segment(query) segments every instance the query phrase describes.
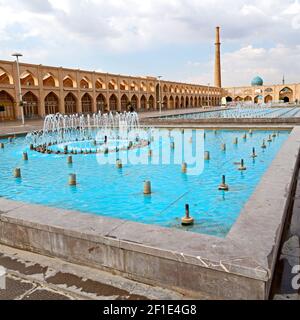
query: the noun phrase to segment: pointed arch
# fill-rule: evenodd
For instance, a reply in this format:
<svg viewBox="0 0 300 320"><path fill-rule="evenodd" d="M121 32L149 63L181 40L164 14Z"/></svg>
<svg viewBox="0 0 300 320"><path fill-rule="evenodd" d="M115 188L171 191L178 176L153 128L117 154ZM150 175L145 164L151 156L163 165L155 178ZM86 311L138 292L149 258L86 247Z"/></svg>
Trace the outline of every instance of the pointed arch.
<svg viewBox="0 0 300 320"><path fill-rule="evenodd" d="M140 102L140 110L143 111L147 110L147 100L145 96L146 95L142 95Z"/></svg>
<svg viewBox="0 0 300 320"><path fill-rule="evenodd" d="M36 77L29 71L24 71L20 76L20 81L22 86L38 86L38 81L37 77Z"/></svg>
<svg viewBox="0 0 300 320"><path fill-rule="evenodd" d="M44 100L45 104L45 111L46 115L53 114L55 114L59 112L59 101L57 96L54 92L50 92L45 98Z"/></svg>
<svg viewBox="0 0 300 320"><path fill-rule="evenodd" d="M0 121L9 120L13 120L15 119L14 104L14 100L12 96L4 90L0 91L0 106L2 110L2 112L0 112Z"/></svg>
<svg viewBox="0 0 300 320"><path fill-rule="evenodd" d="M175 109L179 109L179 98L180 97L176 96L175 101Z"/></svg>
<svg viewBox="0 0 300 320"><path fill-rule="evenodd" d="M133 95L131 99L131 107L134 108L135 111L138 110L138 99L136 95Z"/></svg>
<svg viewBox="0 0 300 320"><path fill-rule="evenodd" d="M186 97L185 106L187 109L189 106L189 97Z"/></svg>
<svg viewBox="0 0 300 320"><path fill-rule="evenodd" d="M136 82L135 81L132 81L131 85L130 83L130 90L133 91L138 91L138 86Z"/></svg>
<svg viewBox="0 0 300 320"><path fill-rule="evenodd" d="M82 113L87 114L92 113L92 97L87 93L85 93L81 99L82 111Z"/></svg>
<svg viewBox="0 0 300 320"><path fill-rule="evenodd" d="M7 71L2 68L0 68L0 85L10 85L14 84L13 79L13 78Z"/></svg>
<svg viewBox="0 0 300 320"><path fill-rule="evenodd" d="M240 96L236 96L238 97L235 97L234 101L238 102L239 101L243 101L243 100Z"/></svg>
<svg viewBox="0 0 300 320"><path fill-rule="evenodd" d="M109 99L109 110L112 111L117 111L118 109L118 100L115 94L112 94Z"/></svg>
<svg viewBox="0 0 300 320"><path fill-rule="evenodd" d="M141 91L146 92L147 91L147 87L145 83L145 82L142 81L140 87Z"/></svg>
<svg viewBox="0 0 300 320"><path fill-rule="evenodd" d="M63 87L66 88L74 88L76 87L76 83L75 80L70 76L68 75L64 77L63 82Z"/></svg>
<svg viewBox="0 0 300 320"><path fill-rule="evenodd" d="M68 114L76 114L77 112L77 100L73 93L69 92L66 96L64 100L65 108L65 113Z"/></svg>
<svg viewBox="0 0 300 320"><path fill-rule="evenodd" d="M108 84L108 89L111 90L118 90L117 82L113 79L111 79Z"/></svg>
<svg viewBox="0 0 300 320"><path fill-rule="evenodd" d="M84 76L81 80L80 83L80 88L83 89L87 89L92 88L92 85L90 81L87 77Z"/></svg>
<svg viewBox="0 0 300 320"><path fill-rule="evenodd" d="M103 94L99 94L96 99L96 102L97 112L101 111L103 113L107 111L107 105L105 96Z"/></svg>
<svg viewBox="0 0 300 320"><path fill-rule="evenodd" d="M123 112L128 110L129 104L129 100L127 95L125 94L123 94L121 98L121 111Z"/></svg>
<svg viewBox="0 0 300 320"><path fill-rule="evenodd" d="M149 106L148 108L150 111L155 109L155 100L153 96L151 94L148 101L148 106Z"/></svg>
<svg viewBox="0 0 300 320"><path fill-rule="evenodd" d="M163 103L162 108L163 110L167 110L169 108L168 104L168 100L167 96L164 96L163 99Z"/></svg>
<svg viewBox="0 0 300 320"><path fill-rule="evenodd" d="M35 95L30 91L27 92L27 93L23 95L22 99L23 103L24 117L27 118L36 118L38 115L38 99L36 95Z"/></svg>
<svg viewBox="0 0 300 320"><path fill-rule="evenodd" d="M170 96L169 101L169 107L170 109L174 109L174 100L173 96Z"/></svg>
<svg viewBox="0 0 300 320"><path fill-rule="evenodd" d="M194 100L192 96L190 99L190 106L193 107L194 107Z"/></svg>
<svg viewBox="0 0 300 320"><path fill-rule="evenodd" d="M150 81L149 86L150 92L155 92L155 88L153 83L151 82Z"/></svg>
<svg viewBox="0 0 300 320"><path fill-rule="evenodd" d="M162 91L165 93L169 92L168 91L168 86L165 84L164 83Z"/></svg>
<svg viewBox="0 0 300 320"><path fill-rule="evenodd" d="M271 95L267 95L266 97L265 95L264 101L265 103L269 103L273 101L273 97Z"/></svg>
<svg viewBox="0 0 300 320"><path fill-rule="evenodd" d="M123 80L120 82L120 90L123 91L128 91L129 87L127 81Z"/></svg>
<svg viewBox="0 0 300 320"><path fill-rule="evenodd" d="M104 90L106 89L106 86L104 81L100 78L99 77L96 81L96 85L95 83L96 89L101 90L101 89Z"/></svg>
<svg viewBox="0 0 300 320"><path fill-rule="evenodd" d="M252 101L252 97L250 96L246 96L244 99L245 102L251 102Z"/></svg>
<svg viewBox="0 0 300 320"><path fill-rule="evenodd" d="M54 75L50 73L46 73L43 78L43 86L46 87L59 87L59 83L58 79L57 79L53 76Z"/></svg>
<svg viewBox="0 0 300 320"><path fill-rule="evenodd" d="M280 89L279 97L279 101L280 100L286 103L294 101L293 100L293 91L292 89L288 87L284 87L281 91Z"/></svg>
<svg viewBox="0 0 300 320"><path fill-rule="evenodd" d="M180 102L180 107L183 108L184 108L184 98L182 95Z"/></svg>

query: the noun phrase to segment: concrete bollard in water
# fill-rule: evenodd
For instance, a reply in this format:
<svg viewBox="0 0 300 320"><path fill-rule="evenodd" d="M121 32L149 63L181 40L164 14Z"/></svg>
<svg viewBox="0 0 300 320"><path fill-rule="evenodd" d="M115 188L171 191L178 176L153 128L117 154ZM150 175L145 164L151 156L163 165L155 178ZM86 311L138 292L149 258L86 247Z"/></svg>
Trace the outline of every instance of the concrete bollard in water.
<svg viewBox="0 0 300 320"><path fill-rule="evenodd" d="M261 147L262 149L266 149L265 139L264 141L263 139L263 143Z"/></svg>
<svg viewBox="0 0 300 320"><path fill-rule="evenodd" d="M249 132L250 135L254 134L253 133L252 129L250 129Z"/></svg>
<svg viewBox="0 0 300 320"><path fill-rule="evenodd" d="M237 145L238 143L238 138L236 137L235 139L234 137L233 144Z"/></svg>
<svg viewBox="0 0 300 320"><path fill-rule="evenodd" d="M144 192L143 190L144 195L147 195L151 194L151 182L149 181L145 181L144 184Z"/></svg>
<svg viewBox="0 0 300 320"><path fill-rule="evenodd" d="M189 206L187 203L185 206L185 218L184 216L181 220L181 224L184 226L186 226L194 224L194 220L191 216L190 218Z"/></svg>
<svg viewBox="0 0 300 320"><path fill-rule="evenodd" d="M72 156L68 156L67 158L67 162L68 164L72 164L73 163L73 159Z"/></svg>
<svg viewBox="0 0 300 320"><path fill-rule="evenodd" d="M257 156L256 151L255 153L255 148L253 148L252 151L252 155L251 156L252 158L256 158Z"/></svg>
<svg viewBox="0 0 300 320"><path fill-rule="evenodd" d="M237 169L240 171L245 171L247 169L244 165L244 161L245 160L241 159L241 164L239 168Z"/></svg>
<svg viewBox="0 0 300 320"><path fill-rule="evenodd" d="M14 171L14 177L17 178L21 178L21 169L19 168L15 168Z"/></svg>
<svg viewBox="0 0 300 320"><path fill-rule="evenodd" d="M33 144L30 144L30 150L33 150L34 148Z"/></svg>
<svg viewBox="0 0 300 320"><path fill-rule="evenodd" d="M150 148L148 151L148 157L152 157L152 150Z"/></svg>
<svg viewBox="0 0 300 320"><path fill-rule="evenodd" d="M69 185L71 186L75 186L77 183L76 178L76 174L70 174L69 177Z"/></svg>
<svg viewBox="0 0 300 320"><path fill-rule="evenodd" d="M118 169L122 169L122 162L119 158L116 162L116 166Z"/></svg>
<svg viewBox="0 0 300 320"><path fill-rule="evenodd" d="M246 140L247 139L247 135L246 132L243 136L243 139Z"/></svg>
<svg viewBox="0 0 300 320"><path fill-rule="evenodd" d="M0 148L3 149L4 149L4 143L0 143Z"/></svg>
<svg viewBox="0 0 300 320"><path fill-rule="evenodd" d="M222 181L218 189L224 191L229 191L229 187L226 183L226 179L224 174L222 177Z"/></svg>
<svg viewBox="0 0 300 320"><path fill-rule="evenodd" d="M28 161L28 156L27 152L23 152L23 156L22 157L24 161Z"/></svg>
<svg viewBox="0 0 300 320"><path fill-rule="evenodd" d="M221 146L221 150L224 151L226 151L226 144L223 143Z"/></svg>
<svg viewBox="0 0 300 320"><path fill-rule="evenodd" d="M175 143L173 142L172 141L170 145L171 149L175 149Z"/></svg>
<svg viewBox="0 0 300 320"><path fill-rule="evenodd" d="M267 141L268 142L272 142L272 138L270 134Z"/></svg>
<svg viewBox="0 0 300 320"><path fill-rule="evenodd" d="M182 163L182 165L181 169L182 173L186 173L187 171L187 165L184 161L184 163Z"/></svg>
<svg viewBox="0 0 300 320"><path fill-rule="evenodd" d="M210 160L210 152L209 151L205 151L204 156L204 160Z"/></svg>

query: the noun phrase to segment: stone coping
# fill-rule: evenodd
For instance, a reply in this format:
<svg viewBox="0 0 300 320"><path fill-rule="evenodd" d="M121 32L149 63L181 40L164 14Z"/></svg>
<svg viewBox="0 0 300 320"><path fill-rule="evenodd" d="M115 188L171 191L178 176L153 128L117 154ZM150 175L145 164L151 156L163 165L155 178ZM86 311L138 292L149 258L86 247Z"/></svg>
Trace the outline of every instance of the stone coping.
<svg viewBox="0 0 300 320"><path fill-rule="evenodd" d="M282 232L298 165L300 142L300 127L295 127L292 131L258 185L256 189L242 210L238 219L225 238L219 238L212 236L157 226L139 223L56 208L23 203L0 198L0 224L11 224L23 227L59 234L77 239L81 239L115 248L132 252L145 254L154 258L160 258L215 271L224 278L229 274L259 281L264 283L264 296L268 296L270 286L275 265ZM5 228L0 226L0 243L9 244ZM35 252L35 246L40 247L39 243L30 243L29 248ZM51 245L49 243L45 243L46 248ZM46 252L51 252L51 248L47 248Z"/></svg>

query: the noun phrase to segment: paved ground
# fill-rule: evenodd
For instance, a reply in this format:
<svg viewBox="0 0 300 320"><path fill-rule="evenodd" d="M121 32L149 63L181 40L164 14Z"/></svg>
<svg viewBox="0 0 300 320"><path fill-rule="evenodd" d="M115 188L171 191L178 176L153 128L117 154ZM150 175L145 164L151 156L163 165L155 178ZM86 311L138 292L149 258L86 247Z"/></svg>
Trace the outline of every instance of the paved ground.
<svg viewBox="0 0 300 320"><path fill-rule="evenodd" d="M51 258L31 253L0 245L0 266L6 267L6 289L0 289L0 300L66 300L89 299L132 300L149 299L153 300L166 299L170 300L177 299L187 299L187 297L169 290L132 281L119 276L115 275L92 268L71 264L56 258Z"/></svg>
<svg viewBox="0 0 300 320"><path fill-rule="evenodd" d="M273 285L272 299L279 300L300 300L300 173L299 173L292 211L292 215L287 223L286 229L283 235L282 246L275 273ZM293 280L295 281L298 275L298 287L293 288L292 284Z"/></svg>
<svg viewBox="0 0 300 320"><path fill-rule="evenodd" d="M21 122L21 121L0 122L0 135L8 134L12 134L13 135L18 133L22 133L41 129L43 125L43 120L41 119L37 119L39 120L27 120L26 119L24 127ZM200 108L193 108L189 109L166 111L162 111L161 113L154 111L156 112L147 112L139 113L140 120L141 119L145 119L151 117L156 117L160 115L165 115L163 116L178 114L183 114L187 113L196 112L206 111L206 109ZM208 110L213 110L217 108L211 108Z"/></svg>

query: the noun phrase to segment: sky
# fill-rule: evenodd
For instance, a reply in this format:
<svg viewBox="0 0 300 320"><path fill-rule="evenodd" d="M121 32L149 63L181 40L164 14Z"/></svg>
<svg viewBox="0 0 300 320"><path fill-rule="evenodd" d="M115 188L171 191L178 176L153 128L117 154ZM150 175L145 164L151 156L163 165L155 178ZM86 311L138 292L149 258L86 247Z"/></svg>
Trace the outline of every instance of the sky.
<svg viewBox="0 0 300 320"><path fill-rule="evenodd" d="M0 60L13 60L10 54L16 51L23 53L22 62L66 67L128 75L155 76L161 75L163 79L201 84L213 83L215 28L218 24L221 28L221 53L223 86L237 86L248 85L254 76L259 75L269 84L282 83L283 74L287 83L300 82L300 0L157 0L0 0Z"/></svg>

